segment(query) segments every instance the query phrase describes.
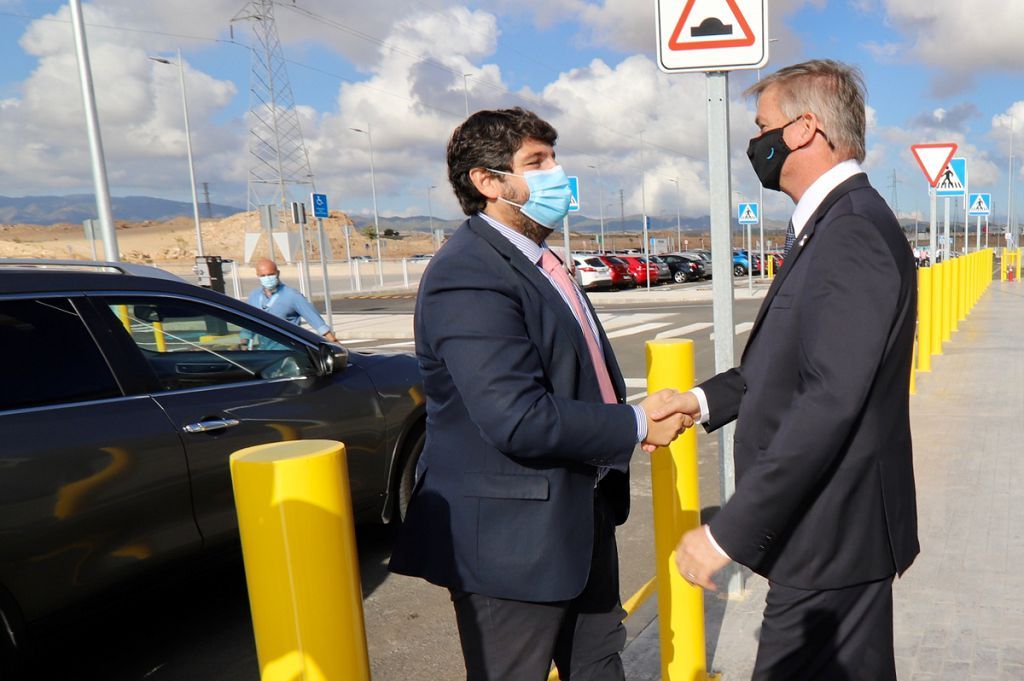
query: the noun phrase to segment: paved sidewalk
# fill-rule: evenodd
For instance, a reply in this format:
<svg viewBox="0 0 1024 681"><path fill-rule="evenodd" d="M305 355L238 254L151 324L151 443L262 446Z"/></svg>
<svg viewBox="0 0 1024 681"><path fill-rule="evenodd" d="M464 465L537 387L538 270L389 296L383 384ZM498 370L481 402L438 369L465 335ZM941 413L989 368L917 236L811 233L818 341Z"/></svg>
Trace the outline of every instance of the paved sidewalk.
<svg viewBox="0 0 1024 681"><path fill-rule="evenodd" d="M933 358L933 372L918 376L918 394L910 398L922 554L895 587L895 636L898 677L903 681L1024 681L1024 458L1020 450L1024 409L1024 284L996 282L991 285L939 356ZM711 669L722 673L724 681L750 679L766 585L760 577L749 579L750 590L743 600L726 602L709 593L706 599L707 638ZM656 681L660 676L656 618L626 649L624 660L630 681Z"/></svg>

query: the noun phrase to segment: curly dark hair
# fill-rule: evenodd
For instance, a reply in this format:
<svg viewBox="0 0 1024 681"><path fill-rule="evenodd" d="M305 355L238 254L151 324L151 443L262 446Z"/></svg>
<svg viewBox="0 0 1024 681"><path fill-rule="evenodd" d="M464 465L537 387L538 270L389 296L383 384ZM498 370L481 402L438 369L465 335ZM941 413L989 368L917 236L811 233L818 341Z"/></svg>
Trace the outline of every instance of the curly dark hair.
<svg viewBox="0 0 1024 681"><path fill-rule="evenodd" d="M554 146L558 134L551 125L530 111L517 107L510 109L477 111L454 130L447 146L447 163L449 180L463 210L466 215L474 215L486 208L486 198L477 191L468 174L474 168L488 168L512 172L512 158L526 140L531 138Z"/></svg>

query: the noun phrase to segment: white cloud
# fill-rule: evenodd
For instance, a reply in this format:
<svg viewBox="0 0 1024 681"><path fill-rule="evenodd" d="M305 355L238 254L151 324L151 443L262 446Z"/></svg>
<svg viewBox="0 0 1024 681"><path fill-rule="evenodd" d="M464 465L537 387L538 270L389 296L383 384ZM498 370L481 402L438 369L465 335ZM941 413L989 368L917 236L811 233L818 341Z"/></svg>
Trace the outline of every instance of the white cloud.
<svg viewBox="0 0 1024 681"><path fill-rule="evenodd" d="M89 30L88 37L98 111L110 182L123 194L144 189L150 193L179 196L188 191L181 96L176 67L158 64L146 58L167 45L150 34ZM78 191L92 184L77 64L66 6L50 17L61 21L39 20L29 25L21 41L22 49L39 60L36 67L18 89L20 96L6 100L0 120L0 151L7 161L0 170L0 185L9 193L39 194L43 191ZM193 141L197 150L202 150L201 179L219 179L231 172L238 136L234 130L208 124L208 119L230 101L237 91L234 84L194 70L185 59L185 74L193 124ZM87 24L121 25L125 19L89 4L84 7Z"/></svg>
<svg viewBox="0 0 1024 681"><path fill-rule="evenodd" d="M1024 24L1024 3L1004 0L932 0L928 3L917 0L882 0L891 23L903 32L912 44L911 51L913 56L923 63L943 68L959 83L969 80L971 74L987 68L1017 71L1024 58L1024 43L1019 36L1020 27Z"/></svg>

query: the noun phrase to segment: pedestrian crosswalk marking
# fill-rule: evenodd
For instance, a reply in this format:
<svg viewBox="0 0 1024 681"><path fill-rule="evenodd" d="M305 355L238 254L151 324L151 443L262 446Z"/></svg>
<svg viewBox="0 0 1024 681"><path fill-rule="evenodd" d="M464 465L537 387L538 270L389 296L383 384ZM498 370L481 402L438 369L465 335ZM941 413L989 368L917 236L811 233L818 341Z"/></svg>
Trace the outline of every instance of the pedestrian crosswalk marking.
<svg viewBox="0 0 1024 681"><path fill-rule="evenodd" d="M674 338L684 336L713 326L713 323L707 322L695 323L684 326L666 330L658 333L656 336L657 339L668 338Z"/></svg>
<svg viewBox="0 0 1024 681"><path fill-rule="evenodd" d="M743 322L735 326L735 335L739 335L748 331L753 327L753 322ZM715 335L713 332L710 336L710 340L715 340Z"/></svg>
<svg viewBox="0 0 1024 681"><path fill-rule="evenodd" d="M618 338L642 333L670 325L670 322L652 322L618 330L607 334L608 339Z"/></svg>

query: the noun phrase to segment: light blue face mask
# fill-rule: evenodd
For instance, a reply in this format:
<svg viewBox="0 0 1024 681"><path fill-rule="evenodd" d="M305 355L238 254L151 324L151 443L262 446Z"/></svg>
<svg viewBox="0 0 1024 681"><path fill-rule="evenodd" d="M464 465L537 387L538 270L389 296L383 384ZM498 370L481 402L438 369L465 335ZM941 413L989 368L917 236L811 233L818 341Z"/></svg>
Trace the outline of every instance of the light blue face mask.
<svg viewBox="0 0 1024 681"><path fill-rule="evenodd" d="M275 274L276 275L268 275L260 276L259 280L262 287L268 290L273 290L277 288L279 284L279 276Z"/></svg>
<svg viewBox="0 0 1024 681"><path fill-rule="evenodd" d="M501 201L519 207L522 213L536 222L551 229L559 227L568 212L571 198L571 192L568 178L561 166L555 166L547 170L527 171L521 175L490 169L488 171L500 174L523 177L526 181L530 192L528 201L521 205L500 197Z"/></svg>

